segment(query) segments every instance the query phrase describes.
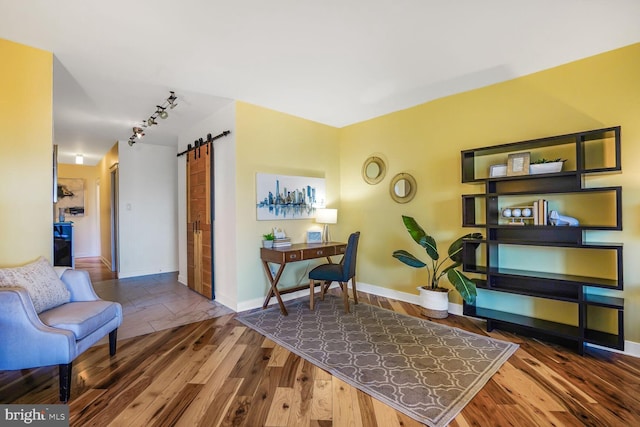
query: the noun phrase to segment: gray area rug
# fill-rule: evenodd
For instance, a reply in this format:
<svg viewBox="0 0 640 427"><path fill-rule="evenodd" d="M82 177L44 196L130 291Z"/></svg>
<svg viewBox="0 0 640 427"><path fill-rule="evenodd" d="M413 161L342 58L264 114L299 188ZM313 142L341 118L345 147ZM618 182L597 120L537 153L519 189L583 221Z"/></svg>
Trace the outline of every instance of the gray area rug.
<svg viewBox="0 0 640 427"><path fill-rule="evenodd" d="M278 344L329 372L333 375L422 423L435 427L446 426L486 383L500 367L517 349L519 345L498 340L362 303L351 306L352 312L345 315L342 299L328 294L323 301L318 301L314 311L310 311L308 298L287 304L289 316L282 316L277 305L265 310L237 315L237 320L264 335Z"/></svg>

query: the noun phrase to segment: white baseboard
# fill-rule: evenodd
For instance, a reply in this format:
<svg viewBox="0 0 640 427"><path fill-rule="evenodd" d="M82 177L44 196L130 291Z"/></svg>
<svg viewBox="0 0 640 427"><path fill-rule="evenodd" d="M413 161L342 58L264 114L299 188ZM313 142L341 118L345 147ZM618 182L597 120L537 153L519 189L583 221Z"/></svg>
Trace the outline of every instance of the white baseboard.
<svg viewBox="0 0 640 427"><path fill-rule="evenodd" d="M134 277L144 276L151 275L168 273L177 272L177 270L173 270L169 269L165 270L161 269L156 269L152 270L141 270L126 272L122 272L122 271L118 273L118 278L120 279Z"/></svg>
<svg viewBox="0 0 640 427"><path fill-rule="evenodd" d="M238 303L236 312L240 312L250 310L257 308L262 307L264 301L264 297L262 297ZM302 297L309 296L309 289L304 289L302 290L282 295L281 296L283 301L287 301ZM277 299L272 297L268 305L271 306L278 304ZM335 288L339 284L335 283L330 286L330 288Z"/></svg>

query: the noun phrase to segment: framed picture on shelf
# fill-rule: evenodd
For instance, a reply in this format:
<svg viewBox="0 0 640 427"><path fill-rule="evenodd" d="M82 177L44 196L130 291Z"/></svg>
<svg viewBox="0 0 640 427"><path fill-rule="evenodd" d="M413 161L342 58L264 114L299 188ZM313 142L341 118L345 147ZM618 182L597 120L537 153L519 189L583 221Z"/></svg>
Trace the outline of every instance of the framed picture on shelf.
<svg viewBox="0 0 640 427"><path fill-rule="evenodd" d="M508 158L507 169L507 176L529 175L530 153L528 152L523 152L521 153L517 153L509 154Z"/></svg>
<svg viewBox="0 0 640 427"><path fill-rule="evenodd" d="M497 164L495 165L491 165L490 168L490 176L491 178L498 177L503 177L507 175L507 165L501 164Z"/></svg>
<svg viewBox="0 0 640 427"><path fill-rule="evenodd" d="M322 243L322 231L318 230L311 230L307 231L307 243Z"/></svg>

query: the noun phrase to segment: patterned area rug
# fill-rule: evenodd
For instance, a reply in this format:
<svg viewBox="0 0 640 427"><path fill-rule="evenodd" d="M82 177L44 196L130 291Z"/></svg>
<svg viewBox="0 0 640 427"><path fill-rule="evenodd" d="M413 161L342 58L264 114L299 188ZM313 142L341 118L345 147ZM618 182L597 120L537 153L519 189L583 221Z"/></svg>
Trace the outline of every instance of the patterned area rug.
<svg viewBox="0 0 640 427"><path fill-rule="evenodd" d="M285 348L329 372L335 376L424 424L435 427L445 426L453 419L509 357L517 350L519 345L498 340L362 303L352 306L352 313L345 315L342 299L328 294L323 301L318 301L315 311L310 311L308 298L287 305L289 316L282 316L277 306L264 310L236 316L237 320L261 333Z"/></svg>

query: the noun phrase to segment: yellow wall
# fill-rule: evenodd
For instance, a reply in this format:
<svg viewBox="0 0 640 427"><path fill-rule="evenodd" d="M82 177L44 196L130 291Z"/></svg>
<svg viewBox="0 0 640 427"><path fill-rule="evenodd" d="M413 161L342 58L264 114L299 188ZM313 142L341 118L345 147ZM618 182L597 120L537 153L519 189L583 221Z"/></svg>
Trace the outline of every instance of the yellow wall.
<svg viewBox="0 0 640 427"><path fill-rule="evenodd" d="M52 199L53 195L52 152L52 71L53 57L51 53L0 39L0 56L4 65L0 67L0 175L2 182L0 189L0 266L18 265L43 256L51 261L52 249Z"/></svg>
<svg viewBox="0 0 640 427"><path fill-rule="evenodd" d="M440 99L409 109L343 128L340 133L341 227L358 228L362 231L358 268L359 281L415 294L414 288L425 280L424 274L401 264L390 256L394 249L414 250L419 247L408 237L401 220L402 213L413 216L437 239L441 251L445 251L451 241L462 234L476 229L461 228L461 194L483 193L483 187L461 183L460 150L619 125L622 126L622 173L589 178L589 186L621 185L623 189L623 232L589 232L586 240L624 242L625 318L627 340L640 342L640 329L631 327L640 323L640 265L634 259L640 248L640 225L637 219L640 208L640 81L640 43L502 83ZM412 202L403 205L393 202L388 195L388 187L393 174L409 171L417 179L418 194ZM365 183L360 176L361 164L374 153L388 161L388 174L380 184L372 186ZM520 309L534 311L538 316L553 317L546 304L528 305L519 301ZM456 294L454 302L462 301Z"/></svg>
<svg viewBox="0 0 640 427"><path fill-rule="evenodd" d="M238 101L236 105L236 187L243 192L237 198L237 237L238 301L242 302L256 298L263 298L269 288L259 260L259 249L263 235L276 226L283 227L293 241L305 241L307 228L316 225L312 220L256 221L256 172L326 178L327 207L339 208L339 195L340 191L338 129ZM289 265L281 283L288 285L298 284L301 276L306 284L309 278L303 273L309 265L306 261ZM332 230L332 236L336 239L347 239L338 223Z"/></svg>

